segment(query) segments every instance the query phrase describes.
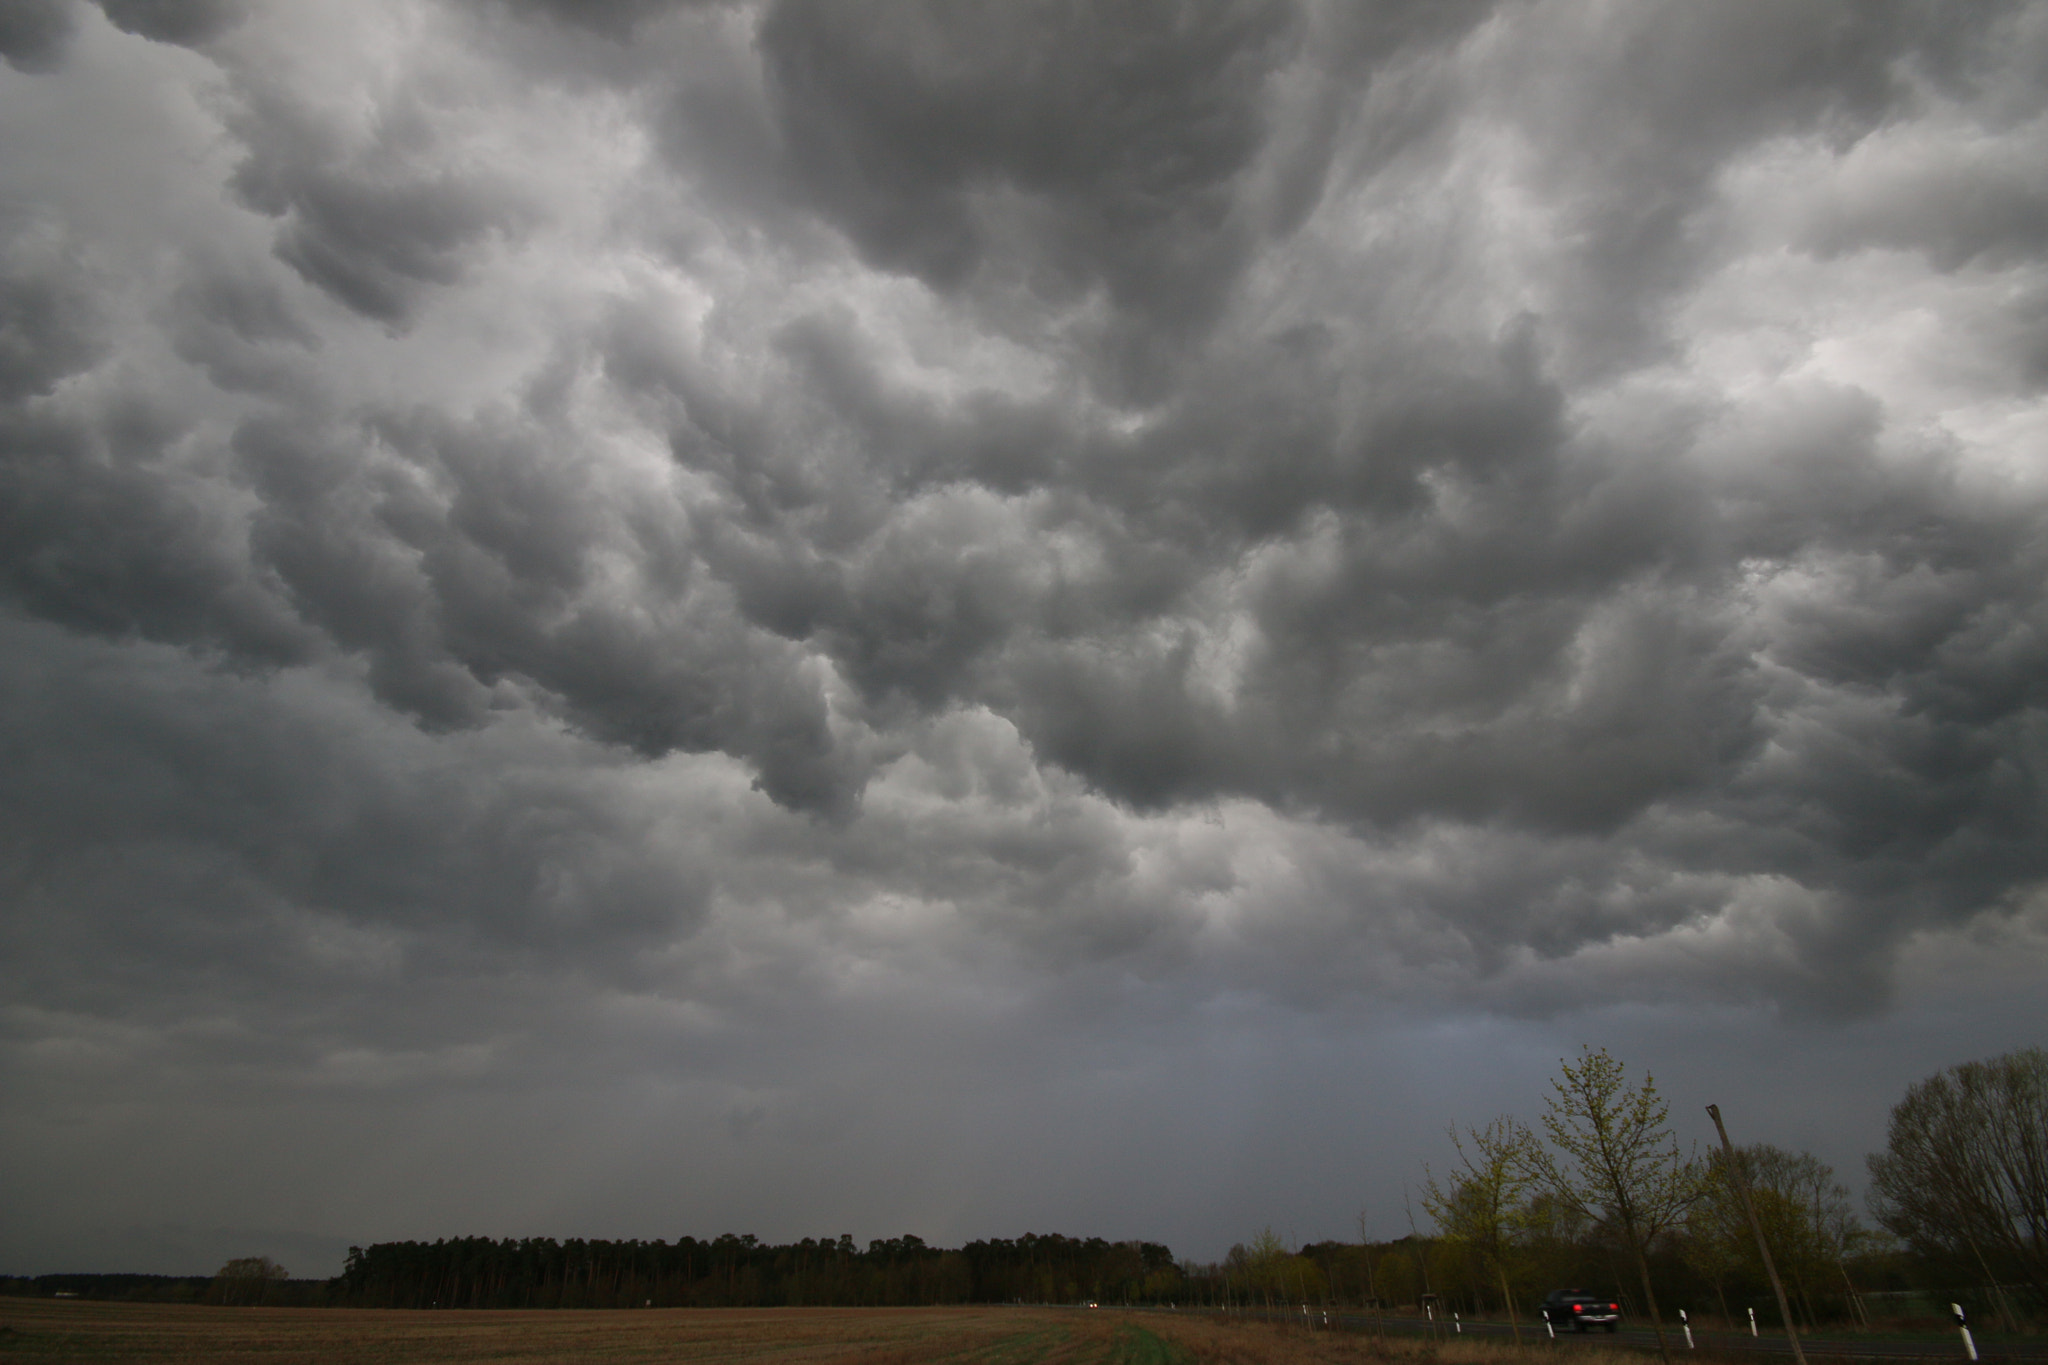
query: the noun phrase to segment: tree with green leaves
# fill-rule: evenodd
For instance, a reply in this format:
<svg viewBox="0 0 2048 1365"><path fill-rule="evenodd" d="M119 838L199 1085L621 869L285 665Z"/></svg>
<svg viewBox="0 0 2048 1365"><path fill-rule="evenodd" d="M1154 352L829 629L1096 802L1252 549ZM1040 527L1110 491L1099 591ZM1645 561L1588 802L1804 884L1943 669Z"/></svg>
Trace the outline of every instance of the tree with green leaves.
<svg viewBox="0 0 2048 1365"><path fill-rule="evenodd" d="M1712 1163L1701 1197L1689 1211L1685 1220L1685 1235L1680 1244L1682 1259L1713 1291L1723 1317L1732 1320L1726 1293L1728 1279L1746 1271L1750 1260L1749 1247L1743 1239L1747 1229L1738 1194L1717 1163Z"/></svg>
<svg viewBox="0 0 2048 1365"><path fill-rule="evenodd" d="M1539 1184L1535 1134L1514 1119L1503 1115L1482 1129L1468 1129L1462 1138L1454 1125L1449 1132L1459 1162L1440 1183L1427 1167L1422 1202L1447 1240L1470 1250L1498 1281L1516 1342L1522 1339L1508 1267L1530 1194Z"/></svg>
<svg viewBox="0 0 2048 1365"><path fill-rule="evenodd" d="M1816 1317L1813 1298L1837 1275L1846 1291L1845 1302L1851 1314L1859 1311L1856 1296L1847 1276L1846 1257L1863 1235L1846 1186L1835 1179L1833 1169L1810 1153L1789 1151L1769 1144L1756 1144L1738 1150L1738 1159L1749 1161L1748 1174L1753 1191L1765 1192L1782 1211L1776 1215L1788 1227L1786 1262L1810 1320Z"/></svg>
<svg viewBox="0 0 2048 1365"><path fill-rule="evenodd" d="M1326 1302L1328 1298L1328 1281L1321 1267L1310 1258L1290 1251L1280 1237L1268 1226L1249 1245L1239 1244L1231 1248L1225 1263L1245 1290L1262 1298L1269 1309L1292 1302Z"/></svg>
<svg viewBox="0 0 2048 1365"><path fill-rule="evenodd" d="M1652 1242L1682 1219L1699 1196L1703 1176L1698 1160L1680 1149L1668 1125L1668 1106L1647 1074L1639 1087L1629 1089L1622 1064L1603 1049L1583 1048L1578 1062L1563 1061L1542 1121L1552 1150L1532 1144L1533 1172L1558 1199L1619 1237L1636 1264L1661 1356L1669 1362L1669 1350L1649 1274L1647 1252Z"/></svg>
<svg viewBox="0 0 2048 1365"><path fill-rule="evenodd" d="M1761 1143L1734 1148L1734 1159L1748 1182L1763 1236L1811 1322L1817 1319L1812 1297L1837 1275L1848 1285L1843 1262L1860 1233L1845 1186L1835 1180L1833 1169L1810 1153ZM1721 1282L1732 1273L1760 1278L1763 1272L1758 1252L1725 1157L1717 1151L1709 1158L1699 1201L1687 1216L1687 1260L1721 1292ZM1856 1311L1852 1292L1848 1306Z"/></svg>

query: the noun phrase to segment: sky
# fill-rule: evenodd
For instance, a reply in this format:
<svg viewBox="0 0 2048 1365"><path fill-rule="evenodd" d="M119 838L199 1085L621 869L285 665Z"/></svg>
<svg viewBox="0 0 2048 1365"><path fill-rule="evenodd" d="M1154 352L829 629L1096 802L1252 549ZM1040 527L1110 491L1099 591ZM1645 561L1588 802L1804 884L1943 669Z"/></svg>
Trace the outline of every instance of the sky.
<svg viewBox="0 0 2048 1365"><path fill-rule="evenodd" d="M1665 1094L1680 1142L1708 1141L1716 1102L1737 1139L1812 1149L1855 1188L1906 1086L1950 1064L2044 1042L2048 909L2048 3L918 2L911 0L3 0L0 50L0 1272L206 1272L233 1255L331 1275L351 1243L447 1236L1144 1237L1205 1260L1269 1227L1290 1242L1399 1236L1447 1125L1539 1116L1560 1059L1603 1046Z"/></svg>

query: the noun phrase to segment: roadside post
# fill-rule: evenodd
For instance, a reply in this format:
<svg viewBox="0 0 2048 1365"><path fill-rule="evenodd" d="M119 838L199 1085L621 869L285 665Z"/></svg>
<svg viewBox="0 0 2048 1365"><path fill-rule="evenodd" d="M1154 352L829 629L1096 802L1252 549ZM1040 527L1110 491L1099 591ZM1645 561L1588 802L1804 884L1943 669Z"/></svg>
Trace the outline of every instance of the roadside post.
<svg viewBox="0 0 2048 1365"><path fill-rule="evenodd" d="M1968 1326L1965 1312L1960 1304L1952 1302L1951 1307L1953 1317L1960 1331L1967 1358L1973 1362L1980 1359Z"/></svg>
<svg viewBox="0 0 2048 1365"><path fill-rule="evenodd" d="M1679 1314L1688 1350L1696 1349L1694 1341L1689 1324L1689 1320L1686 1310L1680 1309Z"/></svg>
<svg viewBox="0 0 2048 1365"><path fill-rule="evenodd" d="M1710 1104L1705 1107L1717 1128L1729 1176L1734 1182L1756 1240L1763 1264L1774 1290L1792 1352L1798 1365L1806 1365L1806 1361L1784 1291L1754 1206L1746 1173L1737 1162L1717 1105ZM1752 1331L1755 1335L1754 1312L1751 1308Z"/></svg>
<svg viewBox="0 0 2048 1365"><path fill-rule="evenodd" d="M1554 1342L1556 1335L1554 1325L1552 1321L1547 1307L1541 1310L1545 1326L1550 1340Z"/></svg>
<svg viewBox="0 0 2048 1365"><path fill-rule="evenodd" d="M1460 1314L1454 1310L1454 1327L1456 1334L1462 1335L1462 1323Z"/></svg>

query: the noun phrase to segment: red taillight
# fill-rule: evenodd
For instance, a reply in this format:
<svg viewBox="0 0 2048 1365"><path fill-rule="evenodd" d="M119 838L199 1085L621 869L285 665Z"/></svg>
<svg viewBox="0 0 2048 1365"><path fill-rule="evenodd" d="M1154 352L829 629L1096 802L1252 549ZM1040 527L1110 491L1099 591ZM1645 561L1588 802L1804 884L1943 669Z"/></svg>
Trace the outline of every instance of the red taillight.
<svg viewBox="0 0 2048 1365"><path fill-rule="evenodd" d="M1610 1310L1611 1311L1619 1312L1618 1304L1609 1304Z"/></svg>
<svg viewBox="0 0 2048 1365"><path fill-rule="evenodd" d="M1572 1304L1572 1312L1579 1313L1585 1311L1585 1306L1581 1304Z"/></svg>

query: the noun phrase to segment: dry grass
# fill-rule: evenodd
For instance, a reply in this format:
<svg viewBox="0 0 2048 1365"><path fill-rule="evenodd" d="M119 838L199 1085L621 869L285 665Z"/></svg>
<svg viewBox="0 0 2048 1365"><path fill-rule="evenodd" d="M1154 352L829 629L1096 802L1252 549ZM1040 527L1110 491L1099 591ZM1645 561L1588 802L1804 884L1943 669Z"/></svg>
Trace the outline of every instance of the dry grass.
<svg viewBox="0 0 2048 1365"><path fill-rule="evenodd" d="M1423 1337L1314 1331L1255 1321L1250 1322L1199 1315L1147 1315L1141 1325L1157 1335L1184 1360L1221 1365L1540 1365L1556 1365L1556 1353L1497 1339L1455 1337L1434 1343ZM1618 1347L1576 1346L1569 1356L1574 1365L1640 1365L1642 1355Z"/></svg>
<svg viewBox="0 0 2048 1365"><path fill-rule="evenodd" d="M0 1365L31 1361L73 1361L107 1365L399 1365L403 1363L545 1365L570 1362L809 1365L1221 1365L1535 1365L1533 1353L1502 1343L1365 1337L1211 1318L1202 1315L1022 1308L430 1312L235 1308L0 1299ZM1608 1365L1609 1352L1573 1352L1578 1365Z"/></svg>

